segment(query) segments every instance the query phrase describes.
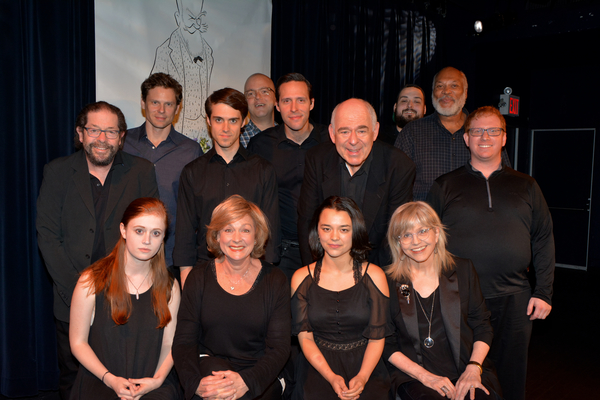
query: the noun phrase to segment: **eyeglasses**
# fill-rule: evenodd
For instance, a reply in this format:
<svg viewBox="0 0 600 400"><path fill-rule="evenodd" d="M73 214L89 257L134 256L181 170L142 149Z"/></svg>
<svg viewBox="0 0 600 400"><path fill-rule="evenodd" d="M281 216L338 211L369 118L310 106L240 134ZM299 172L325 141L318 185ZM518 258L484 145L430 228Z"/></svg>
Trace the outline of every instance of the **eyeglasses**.
<svg viewBox="0 0 600 400"><path fill-rule="evenodd" d="M409 232L403 234L399 236L398 235L398 239L401 243L406 244L411 243L413 240L414 235L416 235L419 240L423 240L427 238L431 229L434 229L432 228L423 228L414 234Z"/></svg>
<svg viewBox="0 0 600 400"><path fill-rule="evenodd" d="M478 137L482 136L484 132L487 132L490 137L493 137L501 135L504 130L501 128L494 127L496 128L489 128L485 129L481 128L472 128L468 130L469 135L473 136L474 137Z"/></svg>
<svg viewBox="0 0 600 400"><path fill-rule="evenodd" d="M249 90L245 92L245 96L247 99L251 99L256 98L257 92L260 93L261 96L266 97L270 96L272 91L274 90L268 87L264 87L256 90Z"/></svg>
<svg viewBox="0 0 600 400"><path fill-rule="evenodd" d="M95 138L99 137L102 132L104 132L107 139L116 139L119 137L120 131L118 130L105 130L94 128L90 128L84 127L89 137Z"/></svg>

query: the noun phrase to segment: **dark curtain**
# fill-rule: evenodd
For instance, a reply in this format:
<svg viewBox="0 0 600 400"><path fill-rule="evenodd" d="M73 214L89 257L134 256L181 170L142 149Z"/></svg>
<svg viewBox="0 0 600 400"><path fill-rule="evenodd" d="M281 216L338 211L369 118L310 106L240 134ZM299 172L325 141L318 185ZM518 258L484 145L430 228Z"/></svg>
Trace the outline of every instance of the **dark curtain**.
<svg viewBox="0 0 600 400"><path fill-rule="evenodd" d="M52 305L52 286L37 247L35 227L36 201L42 177L43 166L52 159L70 154L73 150L74 123L77 112L86 104L95 100L94 0L59 0L47 1L25 0L0 0L1 41L2 57L0 68L3 83L0 98L0 108L6 120L2 125L2 144L0 148L1 199L0 264L0 392L7 397L29 396L37 394L38 390L57 389L58 371Z"/></svg>
<svg viewBox="0 0 600 400"><path fill-rule="evenodd" d="M423 87L428 98L431 92L431 80L438 69L436 53L439 30L436 23L437 11L424 8L422 4L428 2L370 0L307 0L301 1L273 0L272 37L272 76L275 82L280 76L290 72L300 72L312 83L315 100L315 107L310 116L317 122L328 123L332 109L340 102L353 96L364 99L372 104L384 124L391 123L392 109L400 89L407 83L415 83Z"/></svg>

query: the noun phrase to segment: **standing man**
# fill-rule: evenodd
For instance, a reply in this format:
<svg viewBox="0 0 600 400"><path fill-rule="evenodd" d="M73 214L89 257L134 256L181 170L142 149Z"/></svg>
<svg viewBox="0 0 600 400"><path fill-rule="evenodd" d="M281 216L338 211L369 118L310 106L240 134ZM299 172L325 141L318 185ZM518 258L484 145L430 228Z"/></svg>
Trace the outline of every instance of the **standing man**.
<svg viewBox="0 0 600 400"><path fill-rule="evenodd" d="M174 118L181 108L182 94L182 86L174 79L165 73L154 73L141 84L141 106L147 121L139 127L128 130L125 140L124 151L146 159L154 164L160 197L165 204L169 213L169 224L165 246L165 256L167 265L174 274L172 253L174 245L177 199L180 174L184 166L198 157L202 154L199 144L176 131L172 124Z"/></svg>
<svg viewBox="0 0 600 400"><path fill-rule="evenodd" d="M107 255L115 245L120 235L119 225L124 212L130 202L140 197L159 197L153 164L148 161L120 151L127 127L124 116L119 108L102 101L87 105L79 114L76 121L75 146L80 150L69 156L56 159L46 165L37 204L37 216L36 225L38 236L38 244L54 286L54 312L57 335L58 356L60 372L60 397L67 400L77 373L78 363L71 352L69 342L69 322L71 297L80 274L88 266ZM143 278L132 277L136 284Z"/></svg>
<svg viewBox="0 0 600 400"><path fill-rule="evenodd" d="M379 125L374 109L368 102L358 99L350 99L336 106L332 114L329 132L332 143L324 143L309 151L306 157L306 167L298 207L299 218L298 229L303 265L313 262L308 242L309 225L315 211L325 199L333 195L350 197L359 205L364 216L372 250L368 260L378 265L388 265L391 260L389 251L384 244L389 220L396 208L412 199L412 186L415 175L415 166L403 152L376 139L379 131Z"/></svg>
<svg viewBox="0 0 600 400"><path fill-rule="evenodd" d="M494 361L505 398L513 400L525 399L525 390L528 348L533 320L546 318L550 312L555 260L552 220L542 192L533 178L512 169L503 163L501 153L506 140L506 125L503 116L494 107L482 107L469 115L465 123L464 140L472 155L466 165L437 179L433 184L427 199L440 216L449 233L449 251L458 256L472 259L477 270L486 304L492 315L491 320L495 336L488 356ZM537 280L532 291L527 275L531 263Z"/></svg>
<svg viewBox="0 0 600 400"><path fill-rule="evenodd" d="M250 139L260 132L277 125L274 119L274 110L276 98L275 93L275 87L272 80L264 74L256 73L249 77L245 83L244 92L249 108L249 121L243 128L240 138L240 142L242 146L247 147Z"/></svg>
<svg viewBox="0 0 600 400"><path fill-rule="evenodd" d="M433 80L432 102L435 109L435 113L408 124L398 135L395 146L401 149L412 159L416 166L416 176L413 193L414 200L425 200L433 181L440 176L464 165L470 159L470 154L462 139L464 132L464 125L468 112L464 107L467 96L468 83L464 73L452 67L446 67L436 74ZM511 165L505 152L503 158L505 163Z"/></svg>
<svg viewBox="0 0 600 400"><path fill-rule="evenodd" d="M421 118L426 114L425 94L422 88L414 84L408 84L399 92L397 100L393 108L395 125L387 126L380 132L379 139L391 145L394 145L399 132L410 122Z"/></svg>
<svg viewBox="0 0 600 400"><path fill-rule="evenodd" d="M267 161L256 155L249 154L244 147L240 145L239 139L244 119L248 112L248 106L244 95L238 91L230 88L224 88L211 94L205 104L207 124L210 128L214 146L210 151L185 166L181 174L177 207L177 217L175 247L173 256L175 265L180 267L182 285L194 265L200 260L208 260L212 258L207 249L206 236L207 226L210 222L214 208L224 200L232 195L237 194L258 205L268 218L271 231L271 236L267 244L265 260L272 263L279 261L276 251L280 241L278 232L279 220L278 194L275 170Z"/></svg>
<svg viewBox="0 0 600 400"><path fill-rule="evenodd" d="M251 140L248 149L266 159L275 167L279 192L279 207L281 222L281 230L282 242L280 253L281 260L278 266L290 280L294 272L303 265L300 255L297 223L298 207L298 201L304 175L305 157L308 150L320 143L328 141L326 125L312 124L309 120L310 112L314 106L314 99L312 95L312 87L309 81L299 73L289 73L279 79L277 85L277 109L281 113L283 124L266 130L260 133Z"/></svg>

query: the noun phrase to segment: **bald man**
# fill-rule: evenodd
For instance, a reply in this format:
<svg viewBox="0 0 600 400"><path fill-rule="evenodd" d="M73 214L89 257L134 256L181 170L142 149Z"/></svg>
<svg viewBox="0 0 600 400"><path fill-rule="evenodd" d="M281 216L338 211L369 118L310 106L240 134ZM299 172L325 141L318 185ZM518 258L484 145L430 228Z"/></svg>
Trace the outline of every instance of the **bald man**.
<svg viewBox="0 0 600 400"><path fill-rule="evenodd" d="M274 113L275 103L276 99L274 83L270 78L261 73L255 73L246 80L244 87L244 94L248 103L249 120L243 129L240 138L240 142L242 146L247 147L250 139L262 131L275 126Z"/></svg>

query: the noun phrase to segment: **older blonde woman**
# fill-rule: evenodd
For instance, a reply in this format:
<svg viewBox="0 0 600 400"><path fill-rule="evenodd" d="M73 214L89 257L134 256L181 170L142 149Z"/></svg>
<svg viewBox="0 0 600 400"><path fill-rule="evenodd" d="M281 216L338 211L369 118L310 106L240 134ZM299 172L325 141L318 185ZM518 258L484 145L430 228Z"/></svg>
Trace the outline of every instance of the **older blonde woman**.
<svg viewBox="0 0 600 400"><path fill-rule="evenodd" d="M497 399L500 392L498 380L486 359L493 335L488 312L480 289L477 275L471 261L452 256L446 249L446 234L439 218L433 209L424 202L411 202L403 205L396 210L391 219L387 236L394 262L386 268L390 279L390 299L392 320L397 333L387 340L383 358L387 360L394 392L403 399L464 399L467 395L471 399Z"/></svg>
<svg viewBox="0 0 600 400"><path fill-rule="evenodd" d="M208 250L217 258L196 264L186 281L173 346L173 358L187 399L197 396L206 399L281 399L282 387L277 377L289 356L291 331L289 290L285 275L279 270L259 259L264 254L265 245L269 235L268 223L265 216L257 206L238 195L233 195L215 208L207 233Z"/></svg>

